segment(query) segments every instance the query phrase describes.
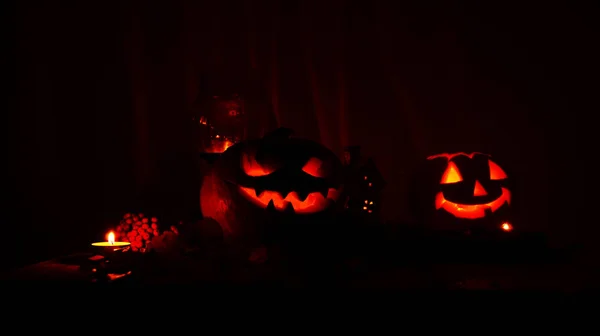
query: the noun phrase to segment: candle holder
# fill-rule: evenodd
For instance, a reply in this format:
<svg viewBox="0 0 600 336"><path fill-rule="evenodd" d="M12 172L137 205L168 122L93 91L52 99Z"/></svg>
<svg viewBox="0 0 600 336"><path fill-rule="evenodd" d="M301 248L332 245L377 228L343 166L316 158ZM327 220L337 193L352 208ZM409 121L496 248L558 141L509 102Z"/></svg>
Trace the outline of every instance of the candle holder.
<svg viewBox="0 0 600 336"><path fill-rule="evenodd" d="M130 251L131 247L131 243L127 242L119 242L115 241L115 234L111 231L107 236L107 242L97 242L91 244L94 256L90 258L90 261L95 261L98 266L97 270L108 270L112 272L122 273L126 273L132 263L131 257L133 253L125 253Z"/></svg>
<svg viewBox="0 0 600 336"><path fill-rule="evenodd" d="M117 259L111 258L105 258L99 255L100 258L93 262L91 270L92 278L92 282L97 283L108 283L125 278L132 274L133 264L128 258L124 259L118 258Z"/></svg>
<svg viewBox="0 0 600 336"><path fill-rule="evenodd" d="M97 283L108 283L125 278L131 274L134 263L133 257L134 253L128 253L131 248L131 243L127 242L119 242L115 241L115 236L112 231L107 235L108 241L92 243L91 247L94 253L92 257L88 258L92 268L92 282Z"/></svg>
<svg viewBox="0 0 600 336"><path fill-rule="evenodd" d="M99 243L94 243L91 245L97 248L97 250L102 250L104 254L109 254L115 252L121 252L125 250L128 250L131 244L132 243L126 242L115 242L114 244L110 244L106 242L97 242Z"/></svg>
<svg viewBox="0 0 600 336"><path fill-rule="evenodd" d="M121 252L129 248L131 244L130 242L119 242L115 241L115 235L112 231L108 233L106 242L97 242L90 244L95 248L100 251L102 251L102 255L109 255L115 252Z"/></svg>

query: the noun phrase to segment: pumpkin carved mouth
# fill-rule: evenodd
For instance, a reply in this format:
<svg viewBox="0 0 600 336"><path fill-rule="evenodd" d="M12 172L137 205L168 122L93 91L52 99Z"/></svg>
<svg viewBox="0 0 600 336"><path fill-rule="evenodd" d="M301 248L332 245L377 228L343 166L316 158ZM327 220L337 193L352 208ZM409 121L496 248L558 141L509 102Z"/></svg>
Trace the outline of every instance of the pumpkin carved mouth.
<svg viewBox="0 0 600 336"><path fill-rule="evenodd" d="M436 210L442 208L448 212L459 218L468 219L476 219L486 217L486 210L489 209L494 212L506 203L510 204L511 198L511 194L509 190L501 187L502 193L497 199L485 204L478 204L470 205L454 203L445 199L442 191L437 193L435 203Z"/></svg>
<svg viewBox="0 0 600 336"><path fill-rule="evenodd" d="M294 191L289 193L284 197L279 192L273 191L262 191L257 195L256 189L243 187L240 186L239 189L241 194L249 201L262 208L266 208L272 205L276 210L281 211L292 209L296 213L302 214L305 213L313 213L321 211L327 208L331 202L337 201L340 195L340 191L334 188L328 188L325 196L320 192L312 192L306 195L305 199L301 200L297 192Z"/></svg>

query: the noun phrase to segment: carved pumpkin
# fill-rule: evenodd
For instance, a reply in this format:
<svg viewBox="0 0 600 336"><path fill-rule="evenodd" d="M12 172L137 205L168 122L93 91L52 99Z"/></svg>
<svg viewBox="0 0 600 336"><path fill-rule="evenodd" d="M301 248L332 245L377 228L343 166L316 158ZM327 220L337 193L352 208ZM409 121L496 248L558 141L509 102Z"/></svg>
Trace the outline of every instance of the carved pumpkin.
<svg viewBox="0 0 600 336"><path fill-rule="evenodd" d="M221 226L226 237L234 237L258 241L264 239L265 226L273 222L288 223L304 220L311 221L315 218L330 214L334 209L341 192L341 164L338 158L329 150L320 144L306 139L292 138L290 131L281 129L258 140L245 141L234 145L225 151L216 162L210 174L205 177L201 190L201 207L203 216L215 219Z"/></svg>
<svg viewBox="0 0 600 336"><path fill-rule="evenodd" d="M427 168L423 169L424 176L418 179L418 185L413 186L420 203L415 206L421 210L422 219L435 228L450 229L499 229L507 232L512 231L513 227L510 223L509 208L511 201L511 192L508 183L508 176L501 166L494 161L490 155L475 152L470 154L464 153L440 154L427 157Z"/></svg>

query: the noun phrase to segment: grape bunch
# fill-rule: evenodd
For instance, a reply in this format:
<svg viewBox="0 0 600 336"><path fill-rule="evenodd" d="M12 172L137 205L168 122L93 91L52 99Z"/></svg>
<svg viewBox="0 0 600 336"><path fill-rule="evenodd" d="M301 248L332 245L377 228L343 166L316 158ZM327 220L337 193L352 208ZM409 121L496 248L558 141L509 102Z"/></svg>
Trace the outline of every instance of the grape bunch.
<svg viewBox="0 0 600 336"><path fill-rule="evenodd" d="M147 218L141 213L138 214L126 213L116 229L116 236L118 241L126 241L131 243L131 249L134 251L144 251L152 239L154 237L160 235L158 220L156 217Z"/></svg>

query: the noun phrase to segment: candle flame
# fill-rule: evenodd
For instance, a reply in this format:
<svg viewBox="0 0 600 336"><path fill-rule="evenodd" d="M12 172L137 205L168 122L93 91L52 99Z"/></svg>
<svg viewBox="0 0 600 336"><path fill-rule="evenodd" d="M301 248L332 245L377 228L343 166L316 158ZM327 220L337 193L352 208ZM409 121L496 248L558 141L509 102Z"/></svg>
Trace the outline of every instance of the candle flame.
<svg viewBox="0 0 600 336"><path fill-rule="evenodd" d="M108 242L112 245L114 245L115 241L115 236L114 231L113 233L112 231L108 233L107 238Z"/></svg>

